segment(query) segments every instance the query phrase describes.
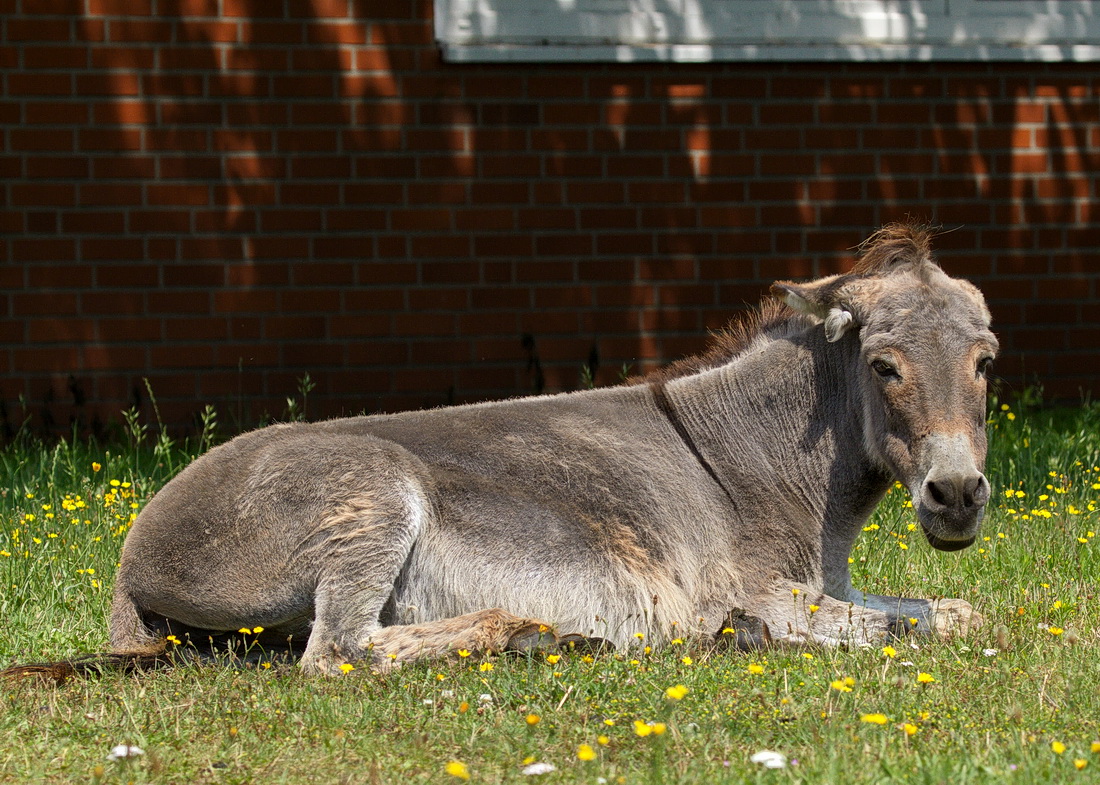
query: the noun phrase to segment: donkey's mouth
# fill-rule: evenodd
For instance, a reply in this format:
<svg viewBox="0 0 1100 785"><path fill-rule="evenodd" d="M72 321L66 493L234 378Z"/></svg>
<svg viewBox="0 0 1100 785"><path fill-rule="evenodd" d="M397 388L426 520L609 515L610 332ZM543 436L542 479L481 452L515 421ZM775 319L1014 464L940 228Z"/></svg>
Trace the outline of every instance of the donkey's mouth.
<svg viewBox="0 0 1100 785"><path fill-rule="evenodd" d="M976 535L966 539L952 540L945 540L933 534L926 528L922 527L925 535L932 547L938 550L948 552L961 550L966 548L973 544L976 539Z"/></svg>

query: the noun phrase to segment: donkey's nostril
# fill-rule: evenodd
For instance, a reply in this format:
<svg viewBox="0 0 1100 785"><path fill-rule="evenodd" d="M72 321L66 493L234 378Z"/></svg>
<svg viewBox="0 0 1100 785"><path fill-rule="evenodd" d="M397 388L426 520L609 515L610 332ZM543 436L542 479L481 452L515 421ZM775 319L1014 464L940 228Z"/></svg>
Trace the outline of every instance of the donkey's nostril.
<svg viewBox="0 0 1100 785"><path fill-rule="evenodd" d="M945 508L950 506L949 498L950 492L950 485L935 481L930 481L926 483L926 488L931 499L938 507Z"/></svg>
<svg viewBox="0 0 1100 785"><path fill-rule="evenodd" d="M984 475L980 474L966 485L969 489L967 496L967 506L980 507L984 506L988 502L990 495L990 487L988 482Z"/></svg>

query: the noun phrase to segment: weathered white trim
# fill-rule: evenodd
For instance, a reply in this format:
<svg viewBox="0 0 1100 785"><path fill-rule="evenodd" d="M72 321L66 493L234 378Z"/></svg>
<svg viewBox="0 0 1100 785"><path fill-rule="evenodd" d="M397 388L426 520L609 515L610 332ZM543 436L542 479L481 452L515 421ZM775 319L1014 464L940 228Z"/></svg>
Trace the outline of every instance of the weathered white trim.
<svg viewBox="0 0 1100 785"><path fill-rule="evenodd" d="M435 0L435 30L445 59L454 62L631 62L802 61L1009 61L1064 62L1100 60L1100 0L660 0Z"/></svg>

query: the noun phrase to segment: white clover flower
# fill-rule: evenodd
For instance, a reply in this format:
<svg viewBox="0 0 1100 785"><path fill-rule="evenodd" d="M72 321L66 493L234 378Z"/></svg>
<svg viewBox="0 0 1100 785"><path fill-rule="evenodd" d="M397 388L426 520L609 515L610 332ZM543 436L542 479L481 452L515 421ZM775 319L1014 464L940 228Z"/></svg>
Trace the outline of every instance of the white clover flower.
<svg viewBox="0 0 1100 785"><path fill-rule="evenodd" d="M144 750L137 746L125 744L115 745L107 756L107 760L114 761L121 759L134 758L144 755Z"/></svg>
<svg viewBox="0 0 1100 785"><path fill-rule="evenodd" d="M526 766L522 769L521 774L529 776L546 774L557 770L553 764L542 762L536 762Z"/></svg>
<svg viewBox="0 0 1100 785"><path fill-rule="evenodd" d="M768 750L763 750L751 756L750 761L761 765L767 768L777 769L786 767L787 763L786 756L779 752Z"/></svg>

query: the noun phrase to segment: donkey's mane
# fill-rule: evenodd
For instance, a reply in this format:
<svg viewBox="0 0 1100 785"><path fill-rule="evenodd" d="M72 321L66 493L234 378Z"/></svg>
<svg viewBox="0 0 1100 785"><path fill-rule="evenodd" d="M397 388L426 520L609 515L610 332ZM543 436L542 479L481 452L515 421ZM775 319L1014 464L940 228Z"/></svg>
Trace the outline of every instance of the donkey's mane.
<svg viewBox="0 0 1100 785"><path fill-rule="evenodd" d="M767 296L760 305L736 317L724 328L712 334L707 348L699 354L683 358L656 370L634 381L660 383L691 375L724 365L746 351L758 337L790 334L813 324L815 320L793 310L774 297Z"/></svg>
<svg viewBox="0 0 1100 785"><path fill-rule="evenodd" d="M862 242L857 248L859 256L851 272L857 275L870 275L888 273L900 267L911 267L918 275L938 266L932 258L931 239L938 233L936 226L907 222L886 224Z"/></svg>
<svg viewBox="0 0 1100 785"><path fill-rule="evenodd" d="M795 311L770 295L758 306L733 319L725 328L712 334L709 344L700 354L680 359L632 381L661 383L698 373L727 364L745 351L759 337L789 335L816 323L813 318ZM900 268L908 268L926 282L930 274L939 268L932 256L931 241L938 231L936 226L912 222L898 222L885 225L857 246L858 256L850 275L864 277L889 273Z"/></svg>

